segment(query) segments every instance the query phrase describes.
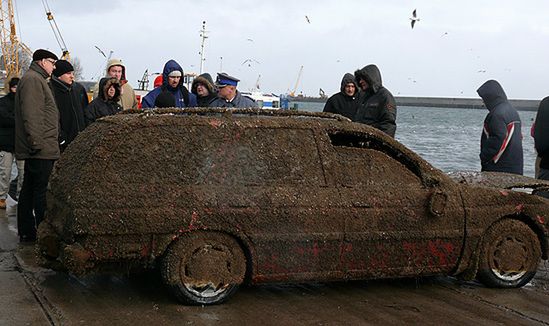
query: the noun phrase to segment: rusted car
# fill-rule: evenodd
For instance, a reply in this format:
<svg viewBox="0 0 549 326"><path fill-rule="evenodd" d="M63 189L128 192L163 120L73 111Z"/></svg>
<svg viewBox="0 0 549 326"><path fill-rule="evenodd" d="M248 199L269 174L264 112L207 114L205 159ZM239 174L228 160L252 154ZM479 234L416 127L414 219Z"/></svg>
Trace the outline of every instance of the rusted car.
<svg viewBox="0 0 549 326"><path fill-rule="evenodd" d="M137 268L159 266L162 278L178 299L189 304L217 304L229 298L241 284L255 284L263 282L295 282L409 277L442 274L478 279L489 287L521 287L532 279L542 258L548 259L548 224L549 200L529 194L456 182L398 142L375 129L332 114L242 110L196 109L110 116L94 123L75 140L56 164L50 180L46 218L39 228L38 248L44 265L67 270L76 275L105 271L127 272Z"/></svg>

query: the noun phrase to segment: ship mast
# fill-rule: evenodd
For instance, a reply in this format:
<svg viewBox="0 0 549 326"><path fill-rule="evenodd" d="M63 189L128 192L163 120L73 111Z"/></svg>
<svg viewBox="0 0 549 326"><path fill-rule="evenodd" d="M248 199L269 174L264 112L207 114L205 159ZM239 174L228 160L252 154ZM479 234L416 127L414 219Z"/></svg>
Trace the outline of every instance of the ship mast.
<svg viewBox="0 0 549 326"><path fill-rule="evenodd" d="M208 30L207 32L205 26L206 22L204 21L203 20L202 30L200 30L201 43L200 58L200 69L199 74L202 74L204 66L204 63L206 59L205 56L205 40L209 37L207 36Z"/></svg>

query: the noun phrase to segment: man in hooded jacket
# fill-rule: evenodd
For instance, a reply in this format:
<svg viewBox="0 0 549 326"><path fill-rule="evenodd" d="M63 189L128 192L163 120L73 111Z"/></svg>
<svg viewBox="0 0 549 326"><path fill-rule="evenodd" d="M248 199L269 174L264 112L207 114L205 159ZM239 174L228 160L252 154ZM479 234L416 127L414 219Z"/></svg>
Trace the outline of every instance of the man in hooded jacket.
<svg viewBox="0 0 549 326"><path fill-rule="evenodd" d="M390 91L383 87L380 71L376 65L370 64L359 70L355 71L355 79L362 91L359 101L359 107L353 121L370 125L384 132L394 138L396 130L396 118L397 110L396 103L393 96Z"/></svg>
<svg viewBox="0 0 549 326"><path fill-rule="evenodd" d="M533 133L535 145L536 150L540 159L538 176L536 176L538 179L549 180L549 97L545 97L541 102L536 116L534 129Z"/></svg>
<svg viewBox="0 0 549 326"><path fill-rule="evenodd" d="M330 97L327 101L324 107L323 112L327 112L339 114L344 116L352 120L355 116L357 111L358 105L359 94L357 85L354 77L351 73L346 73L343 77L341 83L340 92Z"/></svg>
<svg viewBox="0 0 549 326"><path fill-rule="evenodd" d="M176 107L180 108L191 107L197 107L197 100L195 95L189 92L183 83L183 79L184 75L182 67L174 60L169 60L164 66L162 77L162 86L154 89L147 94L142 100L142 108L153 108L156 98L161 92L166 90L172 93L176 100Z"/></svg>
<svg viewBox="0 0 549 326"><path fill-rule="evenodd" d="M134 109L138 109L138 104L134 89L128 82L126 78L126 68L121 59L112 59L108 61L107 66L106 73L105 77L112 77L117 78L121 86L121 92L120 96L119 103L123 110ZM99 89L99 82L93 88L93 99L97 98L100 92Z"/></svg>
<svg viewBox="0 0 549 326"><path fill-rule="evenodd" d="M191 92L196 95L197 99L198 107L209 107L212 103L217 97L217 92L214 85L213 79L209 73L204 73L193 80L192 86L191 88Z"/></svg>
<svg viewBox="0 0 549 326"><path fill-rule="evenodd" d="M510 103L501 85L496 80L487 80L477 91L489 112L484 121L484 128L481 137L481 149L480 153L481 167L481 171L505 172L523 175L523 155L521 125L521 121L517 111Z"/></svg>

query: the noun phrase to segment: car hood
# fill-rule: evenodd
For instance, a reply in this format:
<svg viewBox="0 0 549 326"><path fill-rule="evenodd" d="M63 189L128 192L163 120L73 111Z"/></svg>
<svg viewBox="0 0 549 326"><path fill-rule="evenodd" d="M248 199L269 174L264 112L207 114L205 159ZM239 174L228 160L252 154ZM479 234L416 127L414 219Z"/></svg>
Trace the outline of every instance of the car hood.
<svg viewBox="0 0 549 326"><path fill-rule="evenodd" d="M486 172L464 171L450 172L448 175L455 181L462 184L474 185L500 189L510 189L529 192L549 191L549 181L541 180L515 174L496 172Z"/></svg>

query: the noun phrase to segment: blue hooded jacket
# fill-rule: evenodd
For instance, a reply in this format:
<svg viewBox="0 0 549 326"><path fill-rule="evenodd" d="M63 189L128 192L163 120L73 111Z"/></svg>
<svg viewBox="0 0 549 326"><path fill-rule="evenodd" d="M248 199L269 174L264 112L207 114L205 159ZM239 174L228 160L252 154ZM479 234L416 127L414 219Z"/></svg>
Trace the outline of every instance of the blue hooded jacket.
<svg viewBox="0 0 549 326"><path fill-rule="evenodd" d="M176 100L176 107L180 108L191 107L197 107L197 100L195 95L189 92L187 88L183 85L184 75L182 67L174 60L169 60L165 65L163 71L163 81L162 86L156 88L149 92L142 100L142 108L153 108L156 99L159 94L164 90L170 91L174 96ZM168 83L168 75L173 71L180 71L182 76L180 81L176 88L170 87Z"/></svg>
<svg viewBox="0 0 549 326"><path fill-rule="evenodd" d="M501 85L496 80L488 80L476 91L483 100L489 112L484 121L484 129L481 138L481 149L480 156L482 171L489 171L513 173L523 175L523 155L521 125L521 121L517 111L510 103Z"/></svg>

